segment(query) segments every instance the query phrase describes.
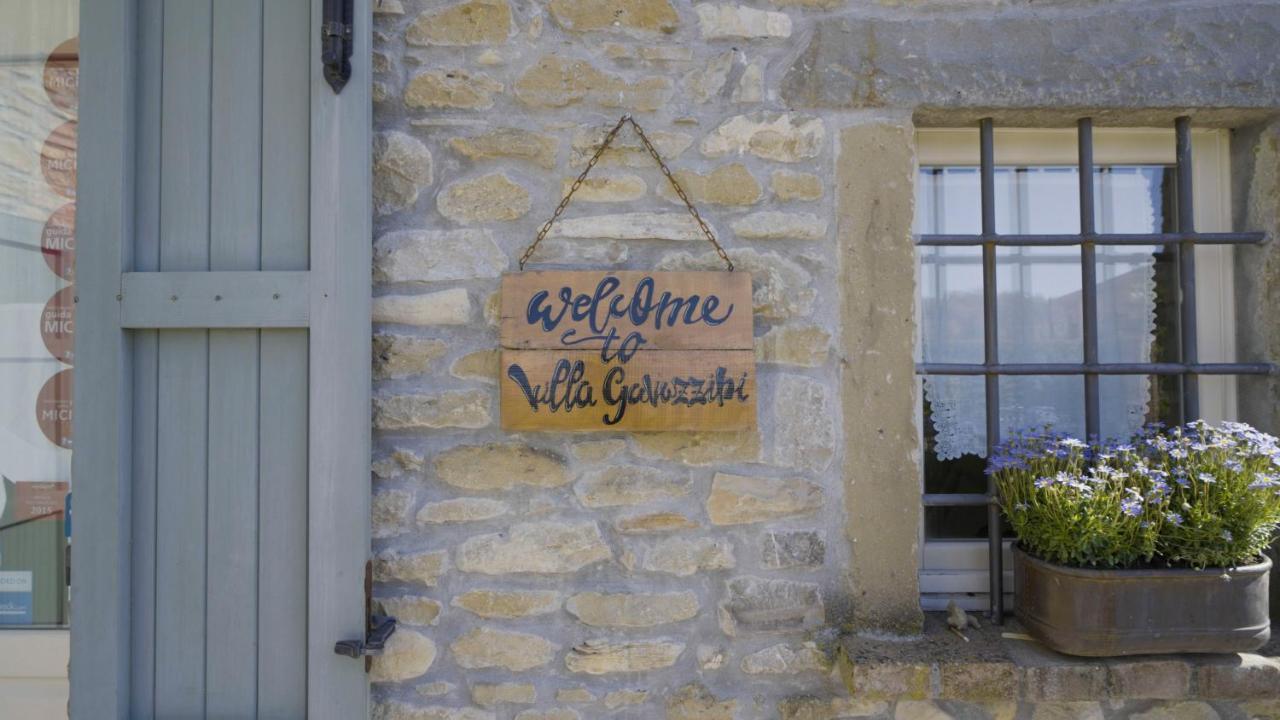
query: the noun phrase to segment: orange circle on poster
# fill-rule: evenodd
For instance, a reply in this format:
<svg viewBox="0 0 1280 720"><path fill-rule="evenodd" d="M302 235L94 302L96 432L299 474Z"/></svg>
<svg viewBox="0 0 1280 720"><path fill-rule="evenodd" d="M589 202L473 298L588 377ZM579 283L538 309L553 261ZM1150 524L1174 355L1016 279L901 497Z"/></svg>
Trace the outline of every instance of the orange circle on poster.
<svg viewBox="0 0 1280 720"><path fill-rule="evenodd" d="M79 60L78 37L74 37L58 45L50 54L46 60L43 73L43 85L49 100L57 107L74 115L78 109L78 86Z"/></svg>
<svg viewBox="0 0 1280 720"><path fill-rule="evenodd" d="M77 160L76 154L77 136L77 123L72 120L61 125L50 133L41 150L41 170L48 185L56 192L65 197L74 199L76 194Z"/></svg>
<svg viewBox="0 0 1280 720"><path fill-rule="evenodd" d="M40 315L40 328L41 336L46 348L53 357L63 363L72 364L74 360L74 325L75 305L74 286L68 286L58 291L49 299Z"/></svg>
<svg viewBox="0 0 1280 720"><path fill-rule="evenodd" d="M41 251L46 262L51 271L64 280L74 282L75 258L75 215L76 207L74 203L68 203L54 212L45 223L41 236Z"/></svg>
<svg viewBox="0 0 1280 720"><path fill-rule="evenodd" d="M67 369L57 373L48 379L37 395L35 411L37 423L45 436L53 443L61 447L70 449L72 445L73 396L73 369Z"/></svg>

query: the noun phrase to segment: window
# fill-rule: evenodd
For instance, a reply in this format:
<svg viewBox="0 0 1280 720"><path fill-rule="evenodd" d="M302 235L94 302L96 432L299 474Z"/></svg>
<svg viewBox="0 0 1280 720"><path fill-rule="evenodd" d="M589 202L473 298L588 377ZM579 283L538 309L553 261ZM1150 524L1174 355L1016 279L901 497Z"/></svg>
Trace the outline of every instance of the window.
<svg viewBox="0 0 1280 720"><path fill-rule="evenodd" d="M0 629L18 626L63 626L68 623L70 478L75 262L76 127L78 87L78 2L71 0L0 3L0 193Z"/></svg>
<svg viewBox="0 0 1280 720"><path fill-rule="evenodd" d="M1078 130L994 130L986 120L981 129L919 131L916 218L920 325L919 370L922 377L925 523L921 575L922 605L939 610L953 599L966 609L1000 609L992 601L991 567L1009 567L993 549L1008 529L995 527L984 470L988 446L1001 434L1048 424L1078 436L1125 437L1152 420L1176 424L1185 418L1228 419L1235 416L1235 373L1266 371L1267 366L1234 364L1231 244L1261 240L1258 235L1224 233L1229 226L1228 138L1223 130L1192 130L1181 120L1178 129L1094 129L1084 120ZM1181 233L1192 211L1197 235ZM1002 571L1005 605L1013 578ZM1180 194L1179 177L1187 178L1190 193ZM1179 164L1178 143L1190 145ZM1080 183L1082 167L1091 181Z"/></svg>

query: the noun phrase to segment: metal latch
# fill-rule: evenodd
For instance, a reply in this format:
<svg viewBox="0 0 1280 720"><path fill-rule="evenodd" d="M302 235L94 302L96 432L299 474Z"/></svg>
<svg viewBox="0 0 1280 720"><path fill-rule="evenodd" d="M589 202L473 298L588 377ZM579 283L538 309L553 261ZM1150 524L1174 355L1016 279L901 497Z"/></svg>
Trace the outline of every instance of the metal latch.
<svg viewBox="0 0 1280 720"><path fill-rule="evenodd" d="M324 0L322 11L321 36L321 58L325 80L331 87L335 94L340 92L351 77L351 60L354 44L353 34L354 24L352 0Z"/></svg>
<svg viewBox="0 0 1280 720"><path fill-rule="evenodd" d="M364 639L358 640L343 640L336 643L334 647L334 652L339 655L355 658L378 656L382 654L389 638L395 632L397 625L397 619L391 616L379 615L370 616L368 630Z"/></svg>

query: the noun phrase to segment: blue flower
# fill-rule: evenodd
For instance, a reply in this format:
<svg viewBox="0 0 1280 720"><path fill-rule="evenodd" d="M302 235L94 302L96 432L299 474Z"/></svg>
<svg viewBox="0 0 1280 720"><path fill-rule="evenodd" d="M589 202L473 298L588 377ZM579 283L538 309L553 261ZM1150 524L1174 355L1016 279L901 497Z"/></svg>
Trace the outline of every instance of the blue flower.
<svg viewBox="0 0 1280 720"><path fill-rule="evenodd" d="M1178 526L1182 525L1183 521L1183 517L1179 514L1175 512L1167 512L1165 515L1165 520L1173 524Z"/></svg>
<svg viewBox="0 0 1280 720"><path fill-rule="evenodd" d="M1221 534L1222 539L1228 542L1233 542L1233 537L1232 533L1228 530L1223 530Z"/></svg>
<svg viewBox="0 0 1280 720"><path fill-rule="evenodd" d="M1136 517L1142 514L1142 500L1139 498L1127 498L1121 502L1121 509L1124 514L1130 517Z"/></svg>
<svg viewBox="0 0 1280 720"><path fill-rule="evenodd" d="M1212 474L1208 473L1201 473L1198 475L1198 479L1208 484L1216 483L1216 478Z"/></svg>

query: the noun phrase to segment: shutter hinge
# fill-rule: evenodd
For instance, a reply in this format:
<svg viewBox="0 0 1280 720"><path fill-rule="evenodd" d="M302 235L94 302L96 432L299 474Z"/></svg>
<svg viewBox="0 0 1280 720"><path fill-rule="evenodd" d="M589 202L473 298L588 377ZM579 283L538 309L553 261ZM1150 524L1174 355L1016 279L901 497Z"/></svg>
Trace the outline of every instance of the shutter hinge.
<svg viewBox="0 0 1280 720"><path fill-rule="evenodd" d="M324 77L335 93L340 93L351 76L352 70L350 60L353 53L353 0L324 0L321 30L321 59L324 66Z"/></svg>

